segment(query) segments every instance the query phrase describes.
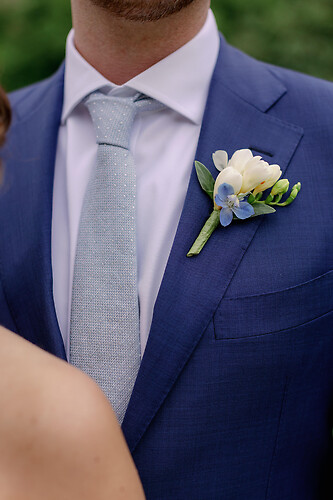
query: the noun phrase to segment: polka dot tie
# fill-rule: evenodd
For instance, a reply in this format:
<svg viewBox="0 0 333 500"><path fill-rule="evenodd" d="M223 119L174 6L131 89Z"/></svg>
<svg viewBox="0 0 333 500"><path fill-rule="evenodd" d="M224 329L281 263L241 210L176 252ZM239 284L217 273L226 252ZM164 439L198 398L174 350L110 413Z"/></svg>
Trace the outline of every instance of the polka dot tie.
<svg viewBox="0 0 333 500"><path fill-rule="evenodd" d="M99 385L111 403L120 423L122 422L128 405L140 364L139 313L137 283L136 239L136 176L133 158L129 150L129 145L132 126L137 111L157 110L162 107L159 103L141 94L137 94L133 97L119 97L107 96L99 92L94 92L84 101L94 124L98 147L97 162L88 184L81 215L74 270L70 336L70 359L71 363L92 377Z"/></svg>

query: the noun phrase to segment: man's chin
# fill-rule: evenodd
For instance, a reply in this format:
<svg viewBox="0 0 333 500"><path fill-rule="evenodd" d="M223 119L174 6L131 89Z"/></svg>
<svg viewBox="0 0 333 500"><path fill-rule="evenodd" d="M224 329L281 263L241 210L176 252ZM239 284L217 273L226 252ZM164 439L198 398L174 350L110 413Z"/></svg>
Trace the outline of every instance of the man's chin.
<svg viewBox="0 0 333 500"><path fill-rule="evenodd" d="M111 13L125 19L133 21L144 22L151 22L160 20L178 12L192 3L197 0L173 0L175 1L167 0L89 0L96 6L106 9Z"/></svg>

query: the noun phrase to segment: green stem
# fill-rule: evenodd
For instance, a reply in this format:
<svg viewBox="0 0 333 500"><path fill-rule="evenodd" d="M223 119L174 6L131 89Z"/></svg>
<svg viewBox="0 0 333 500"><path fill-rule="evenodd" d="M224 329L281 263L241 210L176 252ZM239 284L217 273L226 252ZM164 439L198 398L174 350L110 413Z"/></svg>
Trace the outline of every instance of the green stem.
<svg viewBox="0 0 333 500"><path fill-rule="evenodd" d="M253 204L256 200L256 198L251 192L248 197L247 201L249 204Z"/></svg>
<svg viewBox="0 0 333 500"><path fill-rule="evenodd" d="M187 257L191 257L199 254L202 249L214 231L218 226L220 222L220 210L214 210L210 215L191 248L187 254Z"/></svg>
<svg viewBox="0 0 333 500"><path fill-rule="evenodd" d="M274 200L274 195L273 197L270 193L264 201L266 204L270 205Z"/></svg>
<svg viewBox="0 0 333 500"><path fill-rule="evenodd" d="M286 202L280 203L276 202L278 203L274 203L274 205L279 206L281 207L286 206L290 204L290 200L287 204L287 200Z"/></svg>
<svg viewBox="0 0 333 500"><path fill-rule="evenodd" d="M256 203L254 204L259 204L263 205L267 204L266 201L267 200L261 200L263 201L257 200L256 200L252 203L250 204Z"/></svg>

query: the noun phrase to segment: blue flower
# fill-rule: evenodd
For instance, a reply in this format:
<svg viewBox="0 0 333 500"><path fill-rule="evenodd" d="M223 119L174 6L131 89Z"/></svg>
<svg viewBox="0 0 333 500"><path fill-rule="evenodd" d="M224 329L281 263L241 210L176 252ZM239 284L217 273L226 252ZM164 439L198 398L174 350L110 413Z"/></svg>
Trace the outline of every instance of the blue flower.
<svg viewBox="0 0 333 500"><path fill-rule="evenodd" d="M222 207L220 213L220 222L222 226L226 227L231 223L233 218L233 214L240 219L245 219L250 217L254 214L254 210L252 206L248 202L244 202L240 201L238 197L234 193L234 187L227 183L223 183L218 187L218 191L215 197L215 201L216 205Z"/></svg>

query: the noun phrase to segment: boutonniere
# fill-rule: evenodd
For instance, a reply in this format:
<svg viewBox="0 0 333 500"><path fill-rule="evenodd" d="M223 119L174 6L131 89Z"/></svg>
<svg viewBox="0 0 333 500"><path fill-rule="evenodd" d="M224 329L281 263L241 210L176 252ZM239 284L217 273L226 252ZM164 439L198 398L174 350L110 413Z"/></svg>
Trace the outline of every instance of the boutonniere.
<svg viewBox="0 0 333 500"><path fill-rule="evenodd" d="M226 151L218 150L213 155L213 161L219 173L215 181L207 168L201 163L196 161L195 166L198 179L202 188L213 201L214 208L187 255L189 257L199 254L216 228L220 225L226 227L234 220L243 220L248 218L272 213L276 211L274 207L286 206L293 202L301 188L301 183L299 182L293 186L289 195L285 201L280 201L289 188L289 180L280 178L281 170L278 164L270 165L259 156L254 156L249 149L242 149L235 152L229 161ZM267 188L272 188L270 194L262 201L263 193Z"/></svg>

